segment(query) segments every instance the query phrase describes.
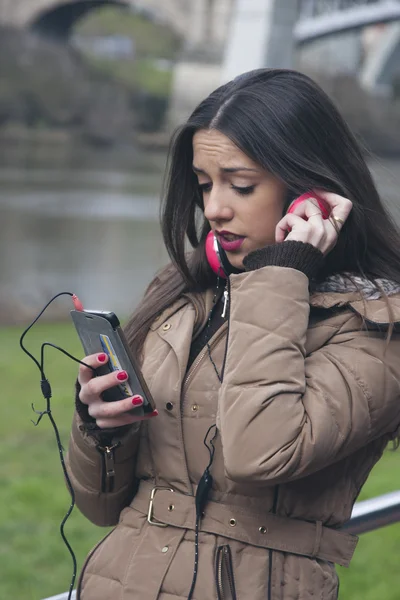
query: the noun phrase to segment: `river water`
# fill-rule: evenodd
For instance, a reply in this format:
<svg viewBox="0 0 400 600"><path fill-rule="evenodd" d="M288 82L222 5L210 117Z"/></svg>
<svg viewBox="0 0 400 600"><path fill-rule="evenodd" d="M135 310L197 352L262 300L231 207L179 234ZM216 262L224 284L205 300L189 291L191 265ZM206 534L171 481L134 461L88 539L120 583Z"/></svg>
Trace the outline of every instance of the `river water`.
<svg viewBox="0 0 400 600"><path fill-rule="evenodd" d="M71 291L77 293L87 307L113 310L124 317L131 312L154 274L167 260L161 239L158 217L161 182L165 158L164 153L138 153L131 149L122 157L104 152L95 153L84 148L76 148L66 155L56 147L42 148L21 159L19 152L8 154L0 169L0 323L7 324L29 321L53 295L61 291ZM66 301L60 301L47 313L51 318L67 316Z"/></svg>
<svg viewBox="0 0 400 600"><path fill-rule="evenodd" d="M25 143L3 147L0 169L0 324L27 323L51 297L61 291L76 292L87 308L110 309L124 317L132 311L155 272L167 261L161 238L158 217L160 191L165 160L165 152L138 151L128 147L119 151L95 151L84 147L43 143L31 145ZM381 193L400 223L400 159L376 159L370 163ZM70 304L61 300L48 314L53 318L67 317Z"/></svg>

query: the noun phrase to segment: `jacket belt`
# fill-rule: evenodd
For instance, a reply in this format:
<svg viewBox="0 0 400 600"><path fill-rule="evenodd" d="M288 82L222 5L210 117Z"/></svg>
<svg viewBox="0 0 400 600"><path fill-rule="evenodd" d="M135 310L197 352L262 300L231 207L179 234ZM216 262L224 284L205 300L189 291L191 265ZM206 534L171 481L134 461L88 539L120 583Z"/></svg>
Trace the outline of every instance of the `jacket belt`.
<svg viewBox="0 0 400 600"><path fill-rule="evenodd" d="M208 501L200 522L199 531L218 535L255 546L327 561L348 567L358 541L358 537L322 525L322 522L313 522L245 509L235 505L212 501ZM131 504L132 508L148 516L149 524L161 526L172 526L186 529L195 530L196 521L195 498L167 488L154 486L154 482L141 480L138 490Z"/></svg>

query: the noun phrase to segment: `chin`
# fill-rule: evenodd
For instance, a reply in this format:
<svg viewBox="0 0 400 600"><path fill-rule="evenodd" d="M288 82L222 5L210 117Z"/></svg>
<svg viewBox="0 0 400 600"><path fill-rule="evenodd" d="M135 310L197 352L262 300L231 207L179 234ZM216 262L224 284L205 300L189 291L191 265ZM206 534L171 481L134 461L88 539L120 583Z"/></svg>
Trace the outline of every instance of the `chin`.
<svg viewBox="0 0 400 600"><path fill-rule="evenodd" d="M247 256L248 252L232 253L234 252L226 252L226 254L230 264L234 267L238 269L243 269L244 271L243 261L246 256Z"/></svg>

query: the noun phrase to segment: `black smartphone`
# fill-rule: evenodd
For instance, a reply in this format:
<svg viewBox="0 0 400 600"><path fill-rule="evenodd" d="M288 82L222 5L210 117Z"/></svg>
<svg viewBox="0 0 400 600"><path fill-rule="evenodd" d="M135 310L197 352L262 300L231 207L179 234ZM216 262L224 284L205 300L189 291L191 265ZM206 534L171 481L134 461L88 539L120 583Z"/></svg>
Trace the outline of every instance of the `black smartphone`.
<svg viewBox="0 0 400 600"><path fill-rule="evenodd" d="M140 395L143 399L143 406L133 409L138 416L152 413L155 409L155 405L140 369L130 349L117 317L113 312L101 311L82 311L72 310L71 316L86 355L105 353L108 357L107 363L98 367L95 372L97 376L104 375L114 371L124 370L128 373L129 379L103 392L102 397L104 401L109 402L117 401L135 395Z"/></svg>

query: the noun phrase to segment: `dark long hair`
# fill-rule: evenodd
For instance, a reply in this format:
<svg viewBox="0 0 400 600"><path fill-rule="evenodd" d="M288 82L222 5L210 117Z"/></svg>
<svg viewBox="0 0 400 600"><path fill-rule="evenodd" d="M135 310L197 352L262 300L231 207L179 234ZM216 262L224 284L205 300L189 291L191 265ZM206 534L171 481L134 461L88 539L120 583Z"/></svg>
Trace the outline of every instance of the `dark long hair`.
<svg viewBox="0 0 400 600"><path fill-rule="evenodd" d="M334 273L350 272L370 279L385 278L400 282L400 235L382 204L359 145L335 106L318 85L305 75L296 71L275 69L260 69L243 74L215 91L196 108L186 123L176 131L171 143L161 214L161 222L164 241L172 262L153 284L151 290L128 324L127 333L130 343L140 350L152 320L183 293L206 289L214 283L214 276L208 265L205 253L205 241L209 226L202 212L202 199L192 167L193 154L192 141L194 133L200 129L215 128L229 138L250 158L285 183L291 198L318 187L351 199L354 208L340 234L337 245L327 256L320 277L324 278ZM187 253L188 240L193 250Z"/></svg>

